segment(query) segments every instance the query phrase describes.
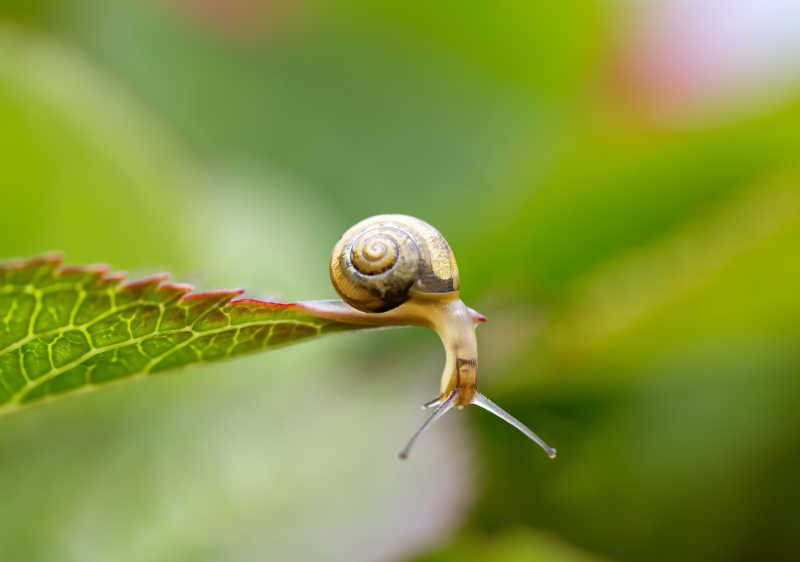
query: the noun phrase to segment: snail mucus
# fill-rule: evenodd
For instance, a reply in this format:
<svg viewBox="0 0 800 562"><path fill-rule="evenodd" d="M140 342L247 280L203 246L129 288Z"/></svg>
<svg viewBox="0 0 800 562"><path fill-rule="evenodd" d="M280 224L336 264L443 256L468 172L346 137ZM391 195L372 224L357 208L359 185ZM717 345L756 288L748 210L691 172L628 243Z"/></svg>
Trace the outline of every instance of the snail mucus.
<svg viewBox="0 0 800 562"><path fill-rule="evenodd" d="M423 326L433 328L442 340L446 353L446 360L441 379L440 394L422 407L435 409L399 454L400 459L406 459L413 443L431 424L453 408L474 404L496 415L515 427L540 446L553 459L557 453L524 424L501 408L477 390L477 345L475 327L486 319L459 299L459 274L453 252L441 234L428 223L408 215L386 214L368 218L351 227L334 246L330 262L330 276L333 286L343 300L313 301L315 313L338 321L370 326Z"/></svg>

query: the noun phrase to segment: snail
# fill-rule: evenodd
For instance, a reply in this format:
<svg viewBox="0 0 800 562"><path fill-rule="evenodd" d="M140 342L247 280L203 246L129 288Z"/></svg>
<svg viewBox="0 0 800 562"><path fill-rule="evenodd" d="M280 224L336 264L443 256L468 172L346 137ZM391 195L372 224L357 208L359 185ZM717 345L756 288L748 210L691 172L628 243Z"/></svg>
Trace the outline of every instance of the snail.
<svg viewBox="0 0 800 562"><path fill-rule="evenodd" d="M475 327L486 319L459 299L459 273L453 253L443 236L430 224L411 216L385 213L362 220L345 232L332 251L329 268L331 281L342 301L316 301L314 307L317 313L335 320L376 327L406 325L431 327L439 334L445 348L446 359L438 397L424 404L422 408L435 408L432 414L413 435L398 457L407 458L413 443L431 424L453 408L473 404L491 412L515 427L540 446L553 459L557 453L525 425L486 397L477 390L477 344Z"/></svg>

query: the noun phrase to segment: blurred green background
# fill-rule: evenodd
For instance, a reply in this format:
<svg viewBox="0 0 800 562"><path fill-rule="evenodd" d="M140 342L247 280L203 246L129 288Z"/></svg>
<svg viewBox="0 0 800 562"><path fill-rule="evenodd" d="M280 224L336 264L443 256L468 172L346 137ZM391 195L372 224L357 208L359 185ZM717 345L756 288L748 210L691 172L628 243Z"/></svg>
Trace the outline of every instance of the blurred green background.
<svg viewBox="0 0 800 562"><path fill-rule="evenodd" d="M440 228L458 256L464 300L490 318L479 330L482 392L528 423L560 452L555 462L502 422L472 407L447 417L426 435L407 464L394 456L423 417L416 406L436 394L443 353L434 333L419 329L346 335L74 397L0 419L0 561L170 561L271 560L550 561L793 560L800 551L800 408L800 76L797 2L439 2L142 0L4 0L0 5L0 252L3 259L61 249L72 263L109 262L134 276L165 270L202 288L243 286L249 295L304 299L334 297L326 269L329 250L346 227L373 213L415 214Z"/></svg>

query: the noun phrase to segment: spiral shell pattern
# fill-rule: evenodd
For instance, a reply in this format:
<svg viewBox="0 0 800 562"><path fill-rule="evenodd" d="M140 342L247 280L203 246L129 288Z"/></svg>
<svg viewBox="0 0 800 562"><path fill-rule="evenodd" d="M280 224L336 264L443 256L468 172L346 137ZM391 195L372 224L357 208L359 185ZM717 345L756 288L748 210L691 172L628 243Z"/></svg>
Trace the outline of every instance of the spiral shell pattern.
<svg viewBox="0 0 800 562"><path fill-rule="evenodd" d="M374 228L363 233L355 239L351 247L350 256L350 262L357 271L365 275L378 275L396 266L400 253L400 246L403 242L402 237L402 231L395 232ZM418 249L414 246L412 250L418 253Z"/></svg>
<svg viewBox="0 0 800 562"><path fill-rule="evenodd" d="M451 250L439 232L424 221L405 215L379 215L364 220L349 229L335 246L331 256L330 269L331 280L336 290L349 305L366 312L382 312L397 307L408 299L412 293L429 294L440 294L451 293L458 290L458 271Z"/></svg>

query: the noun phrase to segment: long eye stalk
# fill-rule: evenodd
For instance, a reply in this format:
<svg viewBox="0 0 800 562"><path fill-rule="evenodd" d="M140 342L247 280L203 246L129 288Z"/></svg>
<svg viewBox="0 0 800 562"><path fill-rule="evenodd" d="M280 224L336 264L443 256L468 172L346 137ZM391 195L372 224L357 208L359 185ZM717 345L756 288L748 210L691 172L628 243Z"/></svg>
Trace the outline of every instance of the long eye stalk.
<svg viewBox="0 0 800 562"><path fill-rule="evenodd" d="M476 390L471 403L480 407L494 414L516 428L540 446L551 459L556 457L556 450L548 445L537 435L524 424L485 396Z"/></svg>
<svg viewBox="0 0 800 562"><path fill-rule="evenodd" d="M399 454L399 458L403 460L407 458L411 448L416 440L424 431L430 425L454 407L457 391L453 390L444 402L439 405L433 413L423 424L411 438L407 444Z"/></svg>
<svg viewBox="0 0 800 562"><path fill-rule="evenodd" d="M475 391L471 403L480 407L494 414L516 428L540 446L551 459L556 457L556 450L550 446L524 424L479 392ZM433 423L454 407L458 393L458 389L454 389L442 403L437 398L424 405L424 409L436 406L436 409L411 438L408 443L398 455L400 459L405 460L408 456L412 446L420 435Z"/></svg>

